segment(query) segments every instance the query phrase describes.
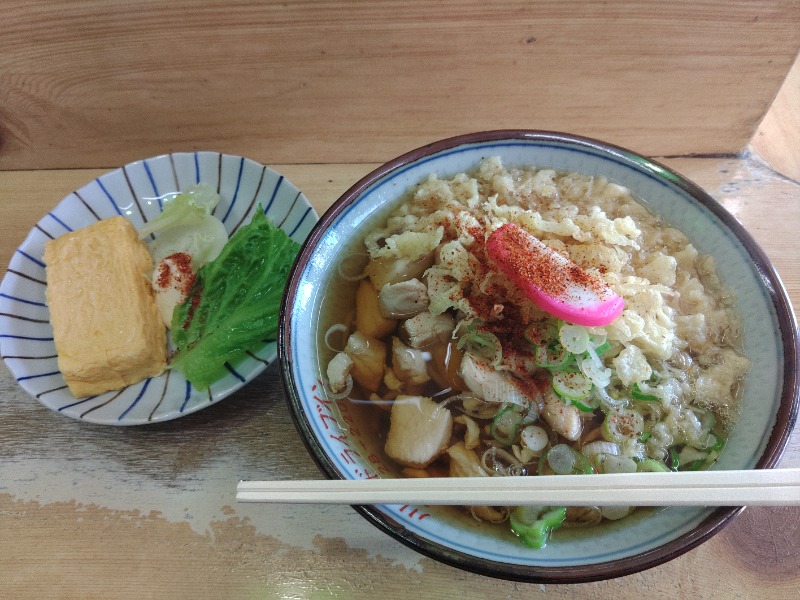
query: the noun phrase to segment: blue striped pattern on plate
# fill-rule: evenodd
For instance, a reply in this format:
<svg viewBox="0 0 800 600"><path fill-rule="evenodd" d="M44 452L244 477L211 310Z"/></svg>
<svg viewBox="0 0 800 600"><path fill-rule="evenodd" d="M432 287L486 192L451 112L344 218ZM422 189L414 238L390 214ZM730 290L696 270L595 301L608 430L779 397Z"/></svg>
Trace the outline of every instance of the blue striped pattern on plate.
<svg viewBox="0 0 800 600"><path fill-rule="evenodd" d="M228 374L204 391L195 390L179 372L166 371L163 375L145 380L121 390L78 400L70 393L58 368L56 351L45 298L46 278L42 254L47 241L105 218L122 215L131 220L137 228L160 214L165 199L192 184L203 182L215 188L222 198L214 212L231 234L248 222L260 203L269 219L301 244L319 218L302 192L273 169L243 157L212 152L166 154L134 162L103 175L67 196L37 223L12 258L0 287L0 352L12 374L24 389L50 409L76 419L97 423L119 425L136 425L170 420L199 410L223 399L250 381L277 358L275 341L252 350L234 364L226 364Z"/></svg>

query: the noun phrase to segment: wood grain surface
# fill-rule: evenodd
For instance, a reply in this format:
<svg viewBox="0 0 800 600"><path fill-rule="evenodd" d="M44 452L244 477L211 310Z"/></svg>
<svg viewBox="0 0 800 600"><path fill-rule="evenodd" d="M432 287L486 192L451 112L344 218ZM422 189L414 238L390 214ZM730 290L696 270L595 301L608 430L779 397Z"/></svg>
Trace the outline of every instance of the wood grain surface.
<svg viewBox="0 0 800 600"><path fill-rule="evenodd" d="M775 170L796 181L800 181L800 55L798 55L774 101L755 133L751 143L751 149Z"/></svg>
<svg viewBox="0 0 800 600"><path fill-rule="evenodd" d="M800 4L794 0L752 0L646 2L566 1L343 1L155 0L133 3L122 0L6 0L0 9L0 169L109 167L161 152L205 148L245 155L269 163L383 162L407 150L450 135L495 128L550 129L597 137L649 155L738 154L747 144L777 92L800 47Z"/></svg>
<svg viewBox="0 0 800 600"><path fill-rule="evenodd" d="M235 503L235 484L241 479L320 478L295 430L285 404L277 370L273 367L232 397L205 410L171 422L136 428L103 427L77 422L49 411L23 392L3 365L0 377L0 599L126 599L354 599L459 598L640 600L644 597L784 600L797 597L800 586L800 508L749 508L713 539L669 563L634 575L596 583L576 585L517 584L464 572L422 557L380 532L346 506L270 506ZM664 158L664 162L703 186L749 229L775 263L797 310L800 306L800 259L797 252L796 225L800 218L800 186L749 159ZM100 174L98 170L0 172L0 263L5 264L30 227L63 196ZM319 212L329 206L344 190L376 165L368 164L279 164L273 166L304 190ZM780 466L800 467L800 432L796 427Z"/></svg>

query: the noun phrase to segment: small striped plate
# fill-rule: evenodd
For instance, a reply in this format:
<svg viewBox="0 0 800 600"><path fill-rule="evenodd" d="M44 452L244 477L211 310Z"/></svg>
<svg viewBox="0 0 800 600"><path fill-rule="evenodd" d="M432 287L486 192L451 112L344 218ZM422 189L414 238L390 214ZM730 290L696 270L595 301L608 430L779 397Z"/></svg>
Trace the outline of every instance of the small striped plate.
<svg viewBox="0 0 800 600"><path fill-rule="evenodd" d="M226 365L229 373L203 391L194 389L179 372L168 371L159 377L150 378L121 390L78 400L70 393L59 370L48 309L45 302L46 277L42 257L46 241L104 218L122 215L130 219L137 228L161 213L163 200L192 184L204 182L217 189L222 198L214 213L222 220L230 234L249 221L259 203L267 216L294 240L301 244L319 218L303 193L281 175L270 168L242 157L212 152L166 154L133 162L101 176L66 197L36 224L12 258L0 287L0 354L13 375L24 389L50 409L73 418L95 423L115 425L137 425L170 420L199 410L223 399L250 381L277 358L276 342L269 342L249 352L237 362Z"/></svg>

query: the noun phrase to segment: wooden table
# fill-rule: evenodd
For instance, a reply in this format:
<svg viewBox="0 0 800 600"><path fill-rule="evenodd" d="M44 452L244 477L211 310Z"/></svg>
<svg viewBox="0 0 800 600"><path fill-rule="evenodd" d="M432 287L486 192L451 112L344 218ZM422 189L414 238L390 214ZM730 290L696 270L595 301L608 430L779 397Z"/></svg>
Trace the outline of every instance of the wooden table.
<svg viewBox="0 0 800 600"><path fill-rule="evenodd" d="M193 598L235 599L406 598L606 598L638 600L645 598L758 598L784 600L797 597L800 586L800 508L750 508L710 541L665 565L625 578L575 586L519 584L466 573L423 557L378 531L348 507L241 505L233 499L239 479L320 478L292 424L274 366L234 396L203 411L172 422L136 428L115 428L81 423L53 413L25 394L3 365L0 378L0 598ZM797 256L800 215L800 185L779 176L752 159L725 158L670 158L663 161L703 186L745 224L773 260L790 293L796 310L800 304L800 261ZM0 171L0 263L7 265L11 254L37 220L62 197L101 173L95 170ZM375 164L272 165L305 192L319 212ZM800 467L800 432L795 429L781 466Z"/></svg>

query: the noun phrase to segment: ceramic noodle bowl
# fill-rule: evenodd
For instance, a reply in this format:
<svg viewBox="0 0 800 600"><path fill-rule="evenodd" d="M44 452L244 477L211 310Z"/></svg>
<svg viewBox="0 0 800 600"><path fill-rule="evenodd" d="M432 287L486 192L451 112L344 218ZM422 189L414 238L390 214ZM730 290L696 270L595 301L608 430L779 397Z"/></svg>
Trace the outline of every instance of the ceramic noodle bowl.
<svg viewBox="0 0 800 600"><path fill-rule="evenodd" d="M353 299L343 292L338 268L371 228L383 222L409 189L434 174L442 179L473 170L485 158L498 156L505 166L531 166L601 176L626 188L664 222L686 234L700 252L714 257L721 279L735 289L737 307L743 321L742 350L752 365L743 385L740 417L714 469L772 468L780 458L798 411L798 339L790 302L769 260L743 227L703 190L673 171L640 155L602 142L558 133L523 131L497 131L465 135L424 146L383 165L355 184L323 215L306 240L293 270L282 309L278 352L291 413L309 451L326 477L348 479L399 476L398 467L384 455L385 439L347 402L337 402L325 386L326 364L332 358L323 338L327 327L338 320L330 317L330 311L352 311ZM427 556L459 568L496 577L533 582L575 582L597 580L633 573L670 560L708 539L739 513L740 508L684 507L638 510L630 517L587 529L560 529L546 547L536 550L523 546L513 535L499 535L496 529L450 508L410 505L356 506L363 516L392 537Z"/></svg>

